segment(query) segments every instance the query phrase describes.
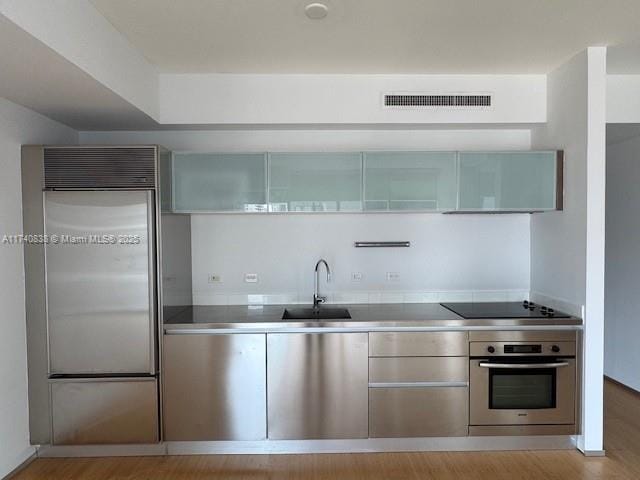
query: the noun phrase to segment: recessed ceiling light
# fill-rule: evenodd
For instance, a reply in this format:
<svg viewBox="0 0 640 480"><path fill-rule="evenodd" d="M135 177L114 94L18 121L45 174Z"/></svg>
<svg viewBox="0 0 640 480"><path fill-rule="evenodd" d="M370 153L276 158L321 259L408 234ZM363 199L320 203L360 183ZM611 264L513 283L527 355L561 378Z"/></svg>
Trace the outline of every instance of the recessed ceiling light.
<svg viewBox="0 0 640 480"><path fill-rule="evenodd" d="M326 4L320 3L309 3L305 8L305 13L307 17L314 20L318 20L322 19L326 17L328 13L328 8Z"/></svg>

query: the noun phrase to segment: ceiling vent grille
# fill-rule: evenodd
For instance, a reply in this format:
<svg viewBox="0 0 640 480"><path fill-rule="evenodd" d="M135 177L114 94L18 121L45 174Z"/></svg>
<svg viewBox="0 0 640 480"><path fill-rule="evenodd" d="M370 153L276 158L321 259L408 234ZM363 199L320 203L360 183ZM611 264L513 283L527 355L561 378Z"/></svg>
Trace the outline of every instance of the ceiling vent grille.
<svg viewBox="0 0 640 480"><path fill-rule="evenodd" d="M491 95L434 95L412 94L384 94L384 107L459 107L463 108L472 107L487 107L491 106L492 99Z"/></svg>
<svg viewBox="0 0 640 480"><path fill-rule="evenodd" d="M156 151L155 147L55 147L44 149L44 186L48 189L97 189L120 188L155 188L155 165Z"/></svg>

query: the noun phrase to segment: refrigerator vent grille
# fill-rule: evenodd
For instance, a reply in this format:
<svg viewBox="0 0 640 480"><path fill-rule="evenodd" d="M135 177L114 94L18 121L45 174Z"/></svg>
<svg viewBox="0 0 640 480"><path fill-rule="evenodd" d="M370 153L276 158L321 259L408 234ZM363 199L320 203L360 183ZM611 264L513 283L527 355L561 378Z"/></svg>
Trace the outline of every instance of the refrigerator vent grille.
<svg viewBox="0 0 640 480"><path fill-rule="evenodd" d="M64 148L45 148L44 155L44 186L48 189L87 189L118 188L155 188L155 159L156 151L155 147L66 147Z"/></svg>
<svg viewBox="0 0 640 480"><path fill-rule="evenodd" d="M486 107L491 106L492 95L433 95L411 94L386 94L384 97L384 106L387 107Z"/></svg>

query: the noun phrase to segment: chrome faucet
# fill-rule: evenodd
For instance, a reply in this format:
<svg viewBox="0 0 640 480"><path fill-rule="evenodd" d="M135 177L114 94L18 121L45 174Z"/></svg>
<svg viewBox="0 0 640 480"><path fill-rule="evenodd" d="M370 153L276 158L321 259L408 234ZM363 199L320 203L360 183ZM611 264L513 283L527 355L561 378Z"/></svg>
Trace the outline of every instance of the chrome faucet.
<svg viewBox="0 0 640 480"><path fill-rule="evenodd" d="M326 271L326 278L327 284L331 279L331 275L330 268L328 264L324 259L320 259L315 266L315 270L314 293L313 300L314 308L317 308L319 304L326 302L326 296L319 296L319 268L321 264L324 264Z"/></svg>

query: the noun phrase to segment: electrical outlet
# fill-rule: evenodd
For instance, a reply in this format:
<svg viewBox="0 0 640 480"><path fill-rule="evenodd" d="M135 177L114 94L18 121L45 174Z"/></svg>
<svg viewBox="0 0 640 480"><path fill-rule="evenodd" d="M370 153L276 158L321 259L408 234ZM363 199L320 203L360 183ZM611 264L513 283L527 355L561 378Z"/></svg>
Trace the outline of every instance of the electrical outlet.
<svg viewBox="0 0 640 480"><path fill-rule="evenodd" d="M400 277L400 274L397 272L387 272L386 275L386 279L388 282L392 282L399 281Z"/></svg>
<svg viewBox="0 0 640 480"><path fill-rule="evenodd" d="M358 282L362 281L363 276L361 272L352 272L351 275L351 281L354 282Z"/></svg>
<svg viewBox="0 0 640 480"><path fill-rule="evenodd" d="M214 274L209 274L208 279L208 283L212 284L213 283L220 283L222 282L222 278L220 275Z"/></svg>
<svg viewBox="0 0 640 480"><path fill-rule="evenodd" d="M257 273L245 273L244 278L245 283L256 283L259 281L259 277Z"/></svg>

